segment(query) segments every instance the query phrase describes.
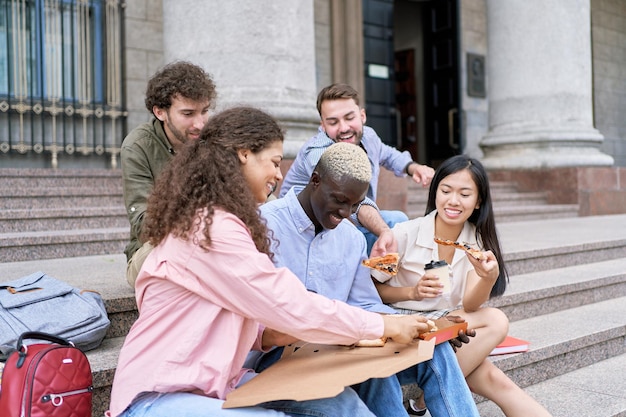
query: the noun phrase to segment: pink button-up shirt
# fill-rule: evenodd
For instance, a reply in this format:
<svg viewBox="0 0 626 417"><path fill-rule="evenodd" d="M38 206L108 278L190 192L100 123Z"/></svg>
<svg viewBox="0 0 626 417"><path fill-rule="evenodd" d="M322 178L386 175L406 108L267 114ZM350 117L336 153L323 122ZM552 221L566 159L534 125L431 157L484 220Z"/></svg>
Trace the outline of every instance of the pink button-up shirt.
<svg viewBox="0 0 626 417"><path fill-rule="evenodd" d="M334 344L351 344L360 339L380 338L385 327L381 316L307 291L298 278L285 268L275 268L269 257L257 250L245 225L234 215L216 209L211 227L211 248L207 253L192 240L187 241L169 236L149 254L136 281L136 297L139 308L139 317L132 327L121 351L112 389L110 409L112 416L117 416L129 405L137 394L147 391L165 392L186 391L221 399L237 385L246 370L241 368L250 349L260 349L260 324L310 342ZM198 233L193 237L197 240L204 238Z"/></svg>

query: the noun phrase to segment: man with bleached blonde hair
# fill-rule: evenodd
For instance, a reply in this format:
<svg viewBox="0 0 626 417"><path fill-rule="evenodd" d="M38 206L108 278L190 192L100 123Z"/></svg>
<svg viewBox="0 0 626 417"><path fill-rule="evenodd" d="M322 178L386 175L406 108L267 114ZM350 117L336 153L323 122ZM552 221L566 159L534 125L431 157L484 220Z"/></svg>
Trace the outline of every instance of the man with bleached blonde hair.
<svg viewBox="0 0 626 417"><path fill-rule="evenodd" d="M368 157L360 147L345 143L337 143L330 146L321 156L306 187L293 187L284 197L261 205L260 211L273 235L272 250L276 266L289 268L303 283L309 291L381 314L395 314L394 310L383 304L370 277L369 270L360 263L367 258L365 237L348 219L365 197L372 174ZM406 416L400 384L418 383L423 390L432 416L478 416L478 412L452 349L448 343L443 343L435 347L433 358L387 378L374 378L352 387L375 415L389 417ZM255 370L261 371L279 359L283 348L276 348L256 360Z"/></svg>

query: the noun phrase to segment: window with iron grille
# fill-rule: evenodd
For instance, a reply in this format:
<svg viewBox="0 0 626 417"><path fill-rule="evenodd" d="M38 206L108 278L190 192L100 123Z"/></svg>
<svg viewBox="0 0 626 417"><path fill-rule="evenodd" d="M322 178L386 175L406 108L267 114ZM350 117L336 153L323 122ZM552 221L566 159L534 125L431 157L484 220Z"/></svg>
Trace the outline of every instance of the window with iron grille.
<svg viewBox="0 0 626 417"><path fill-rule="evenodd" d="M125 114L122 100L121 51L123 3L118 0L0 0L0 122L0 153L18 155L39 154L50 155L50 165L56 168L60 155L103 155L110 158L112 167L116 167Z"/></svg>

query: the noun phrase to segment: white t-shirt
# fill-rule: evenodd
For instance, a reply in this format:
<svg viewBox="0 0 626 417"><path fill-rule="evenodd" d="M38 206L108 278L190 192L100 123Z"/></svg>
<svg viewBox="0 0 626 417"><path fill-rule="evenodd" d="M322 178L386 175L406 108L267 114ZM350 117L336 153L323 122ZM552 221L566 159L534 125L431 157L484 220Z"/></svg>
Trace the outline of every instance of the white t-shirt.
<svg viewBox="0 0 626 417"><path fill-rule="evenodd" d="M398 274L394 277L378 271L372 271L370 275L378 281L396 287L406 287L415 286L425 273L424 266L430 262L439 260L438 245L434 243L436 209L426 216L401 223L395 225L392 231L398 242L398 253L400 254ZM455 308L461 304L466 285L468 273L474 269L464 250L456 249L450 269L451 292L436 298L430 298L419 301L403 301L390 304L395 308L422 311L429 311ZM478 247L475 236L475 226L466 221L457 241L465 242L474 247Z"/></svg>

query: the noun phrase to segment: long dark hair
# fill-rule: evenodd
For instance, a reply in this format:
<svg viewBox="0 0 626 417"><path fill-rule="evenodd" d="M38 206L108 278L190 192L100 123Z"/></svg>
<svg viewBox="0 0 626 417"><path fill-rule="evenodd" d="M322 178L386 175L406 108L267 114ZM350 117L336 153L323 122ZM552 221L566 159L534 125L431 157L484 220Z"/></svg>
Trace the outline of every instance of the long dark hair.
<svg viewBox="0 0 626 417"><path fill-rule="evenodd" d="M491 290L490 297L498 296L504 293L508 279L508 272L502 254L501 248L497 234L488 177L485 169L479 161L466 155L458 155L447 159L438 167L430 185L429 194L425 215L436 209L436 196L439 183L447 176L463 170L468 170L477 187L479 208L474 210L468 221L476 226L476 240L481 243L483 249L490 250L494 253L499 265L499 276Z"/></svg>
<svg viewBox="0 0 626 417"><path fill-rule="evenodd" d="M147 211L142 230L142 240L158 245L168 234L187 240L199 229L198 214L199 210L206 210L206 225L203 230L204 240L198 244L207 251L211 246L210 226L215 208L220 208L233 214L242 220L247 227L258 250L271 256L268 234L265 224L260 218L257 209L257 203L242 172L237 150L248 149L256 153L276 142L284 139L283 131L272 117L257 109L250 107L236 107L224 111L210 118L198 140L187 142L166 167L158 178L148 201Z"/></svg>

